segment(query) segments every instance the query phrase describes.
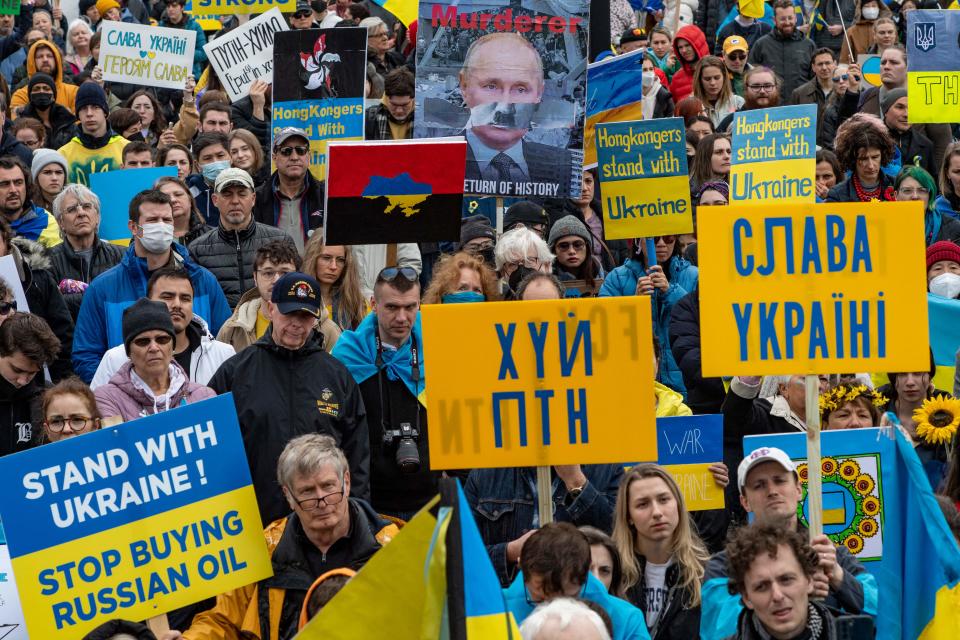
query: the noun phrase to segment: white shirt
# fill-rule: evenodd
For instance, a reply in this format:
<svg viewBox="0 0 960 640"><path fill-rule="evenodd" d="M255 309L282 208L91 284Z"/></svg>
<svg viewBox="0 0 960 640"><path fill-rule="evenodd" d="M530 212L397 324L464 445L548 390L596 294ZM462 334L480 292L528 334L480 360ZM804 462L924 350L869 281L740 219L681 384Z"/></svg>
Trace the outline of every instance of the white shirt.
<svg viewBox="0 0 960 640"><path fill-rule="evenodd" d="M648 629L652 629L657 621L665 603L668 591L665 582L666 573L673 560L672 558L667 564L656 564L648 561L645 566L645 583L643 591L643 597L645 604L645 616Z"/></svg>

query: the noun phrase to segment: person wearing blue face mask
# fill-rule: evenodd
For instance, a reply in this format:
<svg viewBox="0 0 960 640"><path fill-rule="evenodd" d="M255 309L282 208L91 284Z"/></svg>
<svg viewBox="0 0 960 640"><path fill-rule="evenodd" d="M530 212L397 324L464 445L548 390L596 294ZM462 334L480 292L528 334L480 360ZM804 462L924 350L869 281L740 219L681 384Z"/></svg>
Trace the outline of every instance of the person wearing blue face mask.
<svg viewBox="0 0 960 640"><path fill-rule="evenodd" d="M220 215L219 210L213 200L213 187L219 174L231 166L228 138L224 134L217 132L207 132L199 135L193 144L193 153L197 161L200 173L188 176L186 182L195 201L199 211L209 225L218 226Z"/></svg>
<svg viewBox="0 0 960 640"><path fill-rule="evenodd" d="M495 273L485 262L481 256L462 251L453 255L444 256L435 268L432 279L423 296L423 304L432 304L471 303L498 300L500 299Z"/></svg>

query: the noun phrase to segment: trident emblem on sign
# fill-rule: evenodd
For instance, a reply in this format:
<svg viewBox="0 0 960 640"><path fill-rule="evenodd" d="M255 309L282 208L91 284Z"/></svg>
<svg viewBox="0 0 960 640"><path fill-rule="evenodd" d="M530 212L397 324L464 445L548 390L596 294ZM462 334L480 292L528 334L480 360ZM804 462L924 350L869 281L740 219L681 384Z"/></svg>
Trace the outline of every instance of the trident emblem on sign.
<svg viewBox="0 0 960 640"><path fill-rule="evenodd" d="M926 52L936 47L936 38L935 23L929 22L924 22L915 24L915 45L921 51Z"/></svg>

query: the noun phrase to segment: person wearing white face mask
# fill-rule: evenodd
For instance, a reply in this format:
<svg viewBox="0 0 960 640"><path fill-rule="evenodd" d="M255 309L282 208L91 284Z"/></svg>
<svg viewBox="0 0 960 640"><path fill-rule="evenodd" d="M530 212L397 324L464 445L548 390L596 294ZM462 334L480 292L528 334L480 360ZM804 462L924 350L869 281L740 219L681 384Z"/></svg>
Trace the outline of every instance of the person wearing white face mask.
<svg viewBox="0 0 960 640"><path fill-rule="evenodd" d="M672 95L668 89L662 85L662 79L658 76L656 62L648 55L644 53L642 65L642 80L643 86L642 111L644 120L658 118L673 117L675 106Z"/></svg>
<svg viewBox="0 0 960 640"><path fill-rule="evenodd" d="M866 54L875 45L875 37L874 22L880 17L888 18L892 15L890 9L880 0L859 0L855 14L855 23L847 28L846 35L841 46L840 61L849 64L856 64L859 54Z"/></svg>
<svg viewBox="0 0 960 640"><path fill-rule="evenodd" d="M960 294L960 246L951 241L939 241L927 248L926 254L928 289L931 294L955 300Z"/></svg>
<svg viewBox="0 0 960 640"><path fill-rule="evenodd" d="M192 260L184 247L173 242L173 211L169 196L157 190L147 190L138 194L130 203L128 224L132 235L132 240L120 263L94 279L84 295L77 320L72 355L74 370L85 382L90 382L104 353L110 348L123 343L121 312L147 293L147 283L152 273L163 267L176 266L187 270L194 288L193 311L205 321L214 335L230 316L230 308L215 276Z"/></svg>

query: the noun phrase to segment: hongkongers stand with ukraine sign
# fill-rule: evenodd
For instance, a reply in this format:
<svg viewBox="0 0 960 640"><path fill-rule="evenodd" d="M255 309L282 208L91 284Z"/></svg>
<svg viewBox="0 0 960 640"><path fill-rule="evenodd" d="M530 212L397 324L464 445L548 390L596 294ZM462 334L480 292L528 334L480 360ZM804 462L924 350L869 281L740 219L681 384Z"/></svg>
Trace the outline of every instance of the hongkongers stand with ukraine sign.
<svg viewBox="0 0 960 640"><path fill-rule="evenodd" d="M926 312L925 244L922 208L918 202L757 205L739 204L711 208L710 214L699 219L700 298L702 308L712 321L702 324L702 367L704 376L806 375L806 419L808 446L810 536L823 533L820 462L819 373L856 372L922 371L930 367Z"/></svg>

